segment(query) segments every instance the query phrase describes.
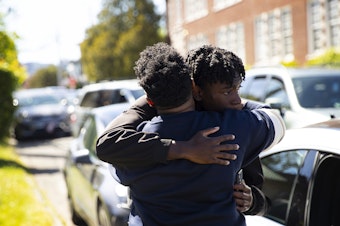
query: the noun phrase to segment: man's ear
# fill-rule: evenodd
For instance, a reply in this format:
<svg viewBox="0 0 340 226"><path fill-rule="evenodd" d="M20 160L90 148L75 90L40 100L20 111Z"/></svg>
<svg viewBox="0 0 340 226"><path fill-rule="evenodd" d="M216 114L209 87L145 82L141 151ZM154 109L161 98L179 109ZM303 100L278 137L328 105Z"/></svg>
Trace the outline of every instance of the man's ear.
<svg viewBox="0 0 340 226"><path fill-rule="evenodd" d="M193 96L196 101L201 101L202 99L202 89L193 83Z"/></svg>
<svg viewBox="0 0 340 226"><path fill-rule="evenodd" d="M150 98L146 97L147 102L150 107L154 107L154 103Z"/></svg>

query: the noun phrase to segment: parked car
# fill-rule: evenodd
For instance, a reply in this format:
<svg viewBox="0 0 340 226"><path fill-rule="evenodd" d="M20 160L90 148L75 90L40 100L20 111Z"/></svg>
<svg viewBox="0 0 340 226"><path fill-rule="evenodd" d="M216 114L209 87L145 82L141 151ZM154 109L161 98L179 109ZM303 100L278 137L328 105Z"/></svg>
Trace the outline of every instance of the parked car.
<svg viewBox="0 0 340 226"><path fill-rule="evenodd" d="M97 83L84 86L79 92L78 103L75 107L74 112L71 117L71 123L72 135L76 137L79 133L81 127L84 122L84 117L91 109L107 105L119 103L132 103L141 96L144 95L144 91L139 85L137 79L132 79L130 80L123 80Z"/></svg>
<svg viewBox="0 0 340 226"><path fill-rule="evenodd" d="M70 135L68 107L67 103L62 100L66 97L66 90L62 89L57 89L53 87L47 87L41 88L20 90L13 93L13 103L16 108L13 123L13 132L16 139L20 141L26 139Z"/></svg>
<svg viewBox="0 0 340 226"><path fill-rule="evenodd" d="M340 70L321 68L296 68L274 67L260 67L247 70L245 79L240 90L240 96L244 98L266 103L270 105L274 108L278 108L283 116L287 128L296 128L323 121L331 118L340 117Z"/></svg>
<svg viewBox="0 0 340 226"><path fill-rule="evenodd" d="M260 225L255 222L268 221L262 225L315 226L323 226L340 225L340 177L335 176L340 170L340 119L332 119L327 121L301 128L289 129L282 141L271 149L260 154L265 179L263 190L266 195L270 199L271 207L264 217L256 216L247 216L247 225L251 226Z"/></svg>
<svg viewBox="0 0 340 226"><path fill-rule="evenodd" d="M95 153L96 143L98 137L103 131L106 125L119 114L131 105L128 103L120 103L111 105L95 108L88 113L85 118L85 122L82 127L79 136L72 141L66 163L63 171L67 187L69 203L73 222L78 224L84 221L90 226L116 226L127 225L128 216L130 211L128 207L128 189L115 180L109 170L109 164L98 159Z"/></svg>

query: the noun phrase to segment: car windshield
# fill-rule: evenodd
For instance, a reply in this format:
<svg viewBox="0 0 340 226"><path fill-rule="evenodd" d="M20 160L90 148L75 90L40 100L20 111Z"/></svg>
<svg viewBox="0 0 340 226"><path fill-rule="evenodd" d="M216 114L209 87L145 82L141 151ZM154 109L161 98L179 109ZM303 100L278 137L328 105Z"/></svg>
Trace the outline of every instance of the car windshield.
<svg viewBox="0 0 340 226"><path fill-rule="evenodd" d="M60 100L56 97L49 95L28 95L26 96L22 96L16 99L15 101L16 101L15 105L17 105L21 107L24 106L32 106L50 104L58 104Z"/></svg>
<svg viewBox="0 0 340 226"><path fill-rule="evenodd" d="M293 82L296 93L301 106L307 108L340 108L340 76L336 76L319 75L321 76L305 77L299 77L293 78Z"/></svg>
<svg viewBox="0 0 340 226"><path fill-rule="evenodd" d="M145 94L143 89L135 89L137 90L132 90L131 92L135 99L137 99Z"/></svg>

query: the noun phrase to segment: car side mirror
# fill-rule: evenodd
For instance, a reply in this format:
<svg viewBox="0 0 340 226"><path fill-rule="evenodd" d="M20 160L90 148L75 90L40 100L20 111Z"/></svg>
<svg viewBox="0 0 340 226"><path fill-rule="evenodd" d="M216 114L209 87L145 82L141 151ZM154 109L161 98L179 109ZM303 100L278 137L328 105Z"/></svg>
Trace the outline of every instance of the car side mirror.
<svg viewBox="0 0 340 226"><path fill-rule="evenodd" d="M272 109L276 109L279 110L281 116L284 117L285 113L283 107L283 106L279 99L275 98L267 98L265 101L265 103L271 107Z"/></svg>
<svg viewBox="0 0 340 226"><path fill-rule="evenodd" d="M90 158L89 151L88 149L83 149L76 151L73 156L73 160L77 165L77 163L84 164L88 164L92 163Z"/></svg>

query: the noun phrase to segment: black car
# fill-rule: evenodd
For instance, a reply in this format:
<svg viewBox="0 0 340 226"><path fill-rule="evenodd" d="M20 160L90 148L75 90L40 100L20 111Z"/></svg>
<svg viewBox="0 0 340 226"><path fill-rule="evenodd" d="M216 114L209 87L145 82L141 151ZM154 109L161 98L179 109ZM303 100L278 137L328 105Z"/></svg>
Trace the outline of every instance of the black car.
<svg viewBox="0 0 340 226"><path fill-rule="evenodd" d="M130 212L128 202L128 188L122 185L115 180L110 172L109 164L98 159L95 152L97 139L104 129L107 124L115 117L131 105L128 103L120 103L116 104L94 108L84 117L84 123L77 138L72 141L64 170L64 174L67 187L69 203L73 222L77 225L84 221L90 226L116 226L127 225L128 216Z"/></svg>
<svg viewBox="0 0 340 226"><path fill-rule="evenodd" d="M67 91L50 87L45 88L39 88L20 90L13 93L13 103L16 108L13 123L13 132L16 139L20 141L21 140L32 138L40 138L70 135L70 126L68 110L68 105L63 101Z"/></svg>

